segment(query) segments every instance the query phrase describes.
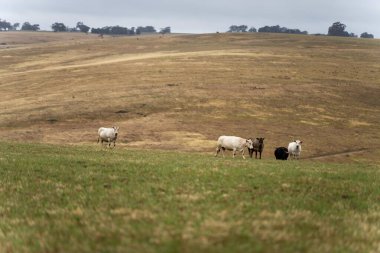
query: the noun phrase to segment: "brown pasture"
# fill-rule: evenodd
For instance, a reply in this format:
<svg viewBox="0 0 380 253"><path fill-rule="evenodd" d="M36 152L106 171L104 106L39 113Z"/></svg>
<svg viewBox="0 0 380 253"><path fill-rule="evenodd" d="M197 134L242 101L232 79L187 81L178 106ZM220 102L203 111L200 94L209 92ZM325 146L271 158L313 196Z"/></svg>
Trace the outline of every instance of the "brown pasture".
<svg viewBox="0 0 380 253"><path fill-rule="evenodd" d="M338 161L343 160L355 161L366 160L379 162L380 150L380 41L364 39L268 34L225 34L113 37L63 33L40 33L0 32L0 140L22 142L38 142L62 144L96 144L98 127L116 125L120 126L118 145L131 148L158 149L214 153L216 140L219 135L235 135L245 137L266 137L263 159L273 159L273 149L278 146L285 146L293 139L303 139L303 158Z"/></svg>

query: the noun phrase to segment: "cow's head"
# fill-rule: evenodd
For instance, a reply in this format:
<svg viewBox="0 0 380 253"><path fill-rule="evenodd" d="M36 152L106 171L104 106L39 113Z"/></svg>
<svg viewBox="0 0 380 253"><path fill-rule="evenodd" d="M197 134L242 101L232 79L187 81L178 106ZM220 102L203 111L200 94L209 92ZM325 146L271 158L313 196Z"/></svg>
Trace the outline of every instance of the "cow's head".
<svg viewBox="0 0 380 253"><path fill-rule="evenodd" d="M299 149L300 145L301 147L302 141L300 140L296 140L294 141L296 144L296 148Z"/></svg>
<svg viewBox="0 0 380 253"><path fill-rule="evenodd" d="M259 144L263 144L264 142L264 140L265 138L260 137L255 139L257 140Z"/></svg>
<svg viewBox="0 0 380 253"><path fill-rule="evenodd" d="M253 142L251 138L250 138L246 140L246 145L249 149L253 149Z"/></svg>
<svg viewBox="0 0 380 253"><path fill-rule="evenodd" d="M119 128L118 126L113 126L115 137L117 137Z"/></svg>

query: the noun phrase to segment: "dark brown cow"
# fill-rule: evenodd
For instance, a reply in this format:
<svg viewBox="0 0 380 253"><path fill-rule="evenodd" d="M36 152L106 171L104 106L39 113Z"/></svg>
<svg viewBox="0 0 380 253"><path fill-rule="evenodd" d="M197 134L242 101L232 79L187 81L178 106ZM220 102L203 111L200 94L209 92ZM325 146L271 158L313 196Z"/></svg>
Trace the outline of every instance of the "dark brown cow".
<svg viewBox="0 0 380 253"><path fill-rule="evenodd" d="M255 138L253 141L253 147L251 150L249 147L249 154L252 159L253 155L253 152L255 152L255 157L257 160L257 155L258 151L260 155L259 158L261 159L262 154L264 147L264 139L266 139L261 137L259 138Z"/></svg>

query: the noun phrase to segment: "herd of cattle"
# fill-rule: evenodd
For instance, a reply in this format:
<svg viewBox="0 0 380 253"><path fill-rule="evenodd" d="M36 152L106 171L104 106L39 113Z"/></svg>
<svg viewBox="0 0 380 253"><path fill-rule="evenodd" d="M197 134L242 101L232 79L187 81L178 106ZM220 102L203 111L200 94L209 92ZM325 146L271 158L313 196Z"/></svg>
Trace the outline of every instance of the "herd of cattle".
<svg viewBox="0 0 380 253"><path fill-rule="evenodd" d="M218 155L221 150L224 158L224 151L229 150L233 152L233 157L235 157L237 151L242 153L241 154L244 160L245 159L244 152L247 147L249 155L252 159L254 151L256 160L259 152L259 158L261 159L264 146L264 138L254 138L245 139L240 137L232 136L220 136L217 141L217 145L216 152L215 156L219 156ZM277 160L287 160L289 156L294 159L300 159L301 147L302 141L296 140L289 143L287 148L285 147L279 147L275 149L274 154ZM118 134L119 127L115 127L108 128L102 127L98 129L98 144L100 141L103 146L103 142L107 142L110 148L112 142L114 148Z"/></svg>

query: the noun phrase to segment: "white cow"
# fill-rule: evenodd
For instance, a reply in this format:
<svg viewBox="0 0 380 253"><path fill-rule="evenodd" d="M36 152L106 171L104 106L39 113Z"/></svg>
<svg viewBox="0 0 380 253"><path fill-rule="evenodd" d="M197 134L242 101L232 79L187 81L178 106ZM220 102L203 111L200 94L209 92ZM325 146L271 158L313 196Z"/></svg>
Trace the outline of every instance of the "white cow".
<svg viewBox="0 0 380 253"><path fill-rule="evenodd" d="M302 149L301 147L302 141L298 140L296 140L294 141L289 143L288 148L288 152L290 156L290 158L297 159L301 158L300 157L300 154Z"/></svg>
<svg viewBox="0 0 380 253"><path fill-rule="evenodd" d="M113 147L115 147L115 144L118 134L119 127L114 126L114 127L109 128L101 127L98 129L98 133L99 137L98 138L98 144L100 140L102 146L103 142L108 142L108 146L110 147L112 142L114 143Z"/></svg>
<svg viewBox="0 0 380 253"><path fill-rule="evenodd" d="M217 156L221 149L224 158L224 151L225 149L234 151L233 152L233 157L235 157L236 151L240 151L242 155L243 159L245 159L244 154L244 152L245 148L249 148L253 149L253 143L251 139L245 139L240 137L232 136L221 136L218 138L216 152L215 156Z"/></svg>

